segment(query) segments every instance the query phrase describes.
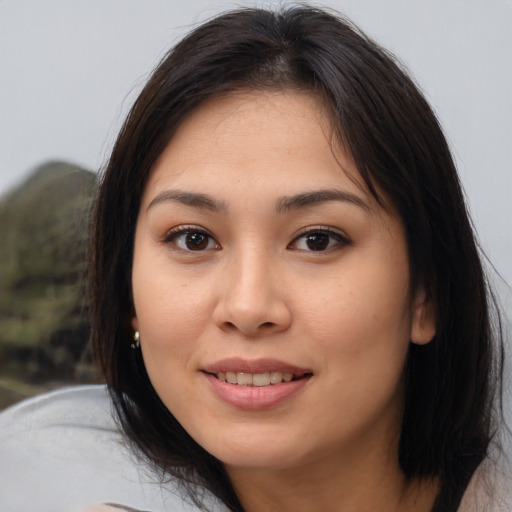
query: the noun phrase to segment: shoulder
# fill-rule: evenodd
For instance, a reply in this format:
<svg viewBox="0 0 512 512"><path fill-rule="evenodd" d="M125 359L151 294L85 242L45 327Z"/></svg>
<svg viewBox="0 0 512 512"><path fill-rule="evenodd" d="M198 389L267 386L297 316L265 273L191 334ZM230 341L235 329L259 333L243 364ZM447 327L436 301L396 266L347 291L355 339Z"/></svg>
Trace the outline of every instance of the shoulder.
<svg viewBox="0 0 512 512"><path fill-rule="evenodd" d="M78 512L143 512L141 511L137 511L134 509L118 505L113 506L111 505L90 505Z"/></svg>
<svg viewBox="0 0 512 512"><path fill-rule="evenodd" d="M62 512L79 511L88 503L125 503L139 511L161 512L166 511L198 511L180 498L178 485L173 481L162 484L156 475L146 466L135 458L126 445L113 417L108 392L104 386L81 386L61 390L39 396L20 403L0 413L0 510L32 510L36 502L39 512Z"/></svg>
<svg viewBox="0 0 512 512"><path fill-rule="evenodd" d="M492 462L486 461L476 471L465 493L458 512L508 512L512 511L512 476L507 464L497 464Z"/></svg>
<svg viewBox="0 0 512 512"><path fill-rule="evenodd" d="M43 431L49 428L60 428L73 425L80 428L85 429L92 427L110 430L116 429L110 411L110 403L105 386L92 385L65 388L48 393L26 400L14 405L0 413L0 441L12 436L20 436L27 432Z"/></svg>
<svg viewBox="0 0 512 512"><path fill-rule="evenodd" d="M126 507L121 505L115 504L103 504L99 505L92 505L85 508L79 512L145 512L143 511L137 510L130 507Z"/></svg>

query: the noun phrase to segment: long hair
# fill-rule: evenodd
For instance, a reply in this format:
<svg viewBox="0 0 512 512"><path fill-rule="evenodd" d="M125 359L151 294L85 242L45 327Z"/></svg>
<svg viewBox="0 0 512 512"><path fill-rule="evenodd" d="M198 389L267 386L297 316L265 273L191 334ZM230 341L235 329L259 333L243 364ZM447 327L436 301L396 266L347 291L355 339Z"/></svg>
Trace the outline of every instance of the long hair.
<svg viewBox="0 0 512 512"><path fill-rule="evenodd" d="M130 351L132 303L131 274L135 227L142 193L154 163L187 115L208 99L237 90L303 90L320 97L328 104L338 141L353 160L369 191L382 203L385 195L404 222L409 253L411 287L422 285L435 308L437 333L431 343L421 346L411 344L405 368L405 403L399 447L399 462L407 479L438 477L441 487L434 510L455 511L474 471L486 456L492 436L493 399L500 375L500 334L493 335L486 282L454 162L438 121L416 85L393 57L346 20L323 10L301 6L274 11L247 9L228 12L198 27L173 48L158 65L128 115L103 174L94 216L90 278L93 342L122 427L136 448L166 474L176 476L192 491L191 498L200 504L196 483L210 491L234 511L243 511L223 466L192 439L162 403L149 382L141 357Z"/></svg>

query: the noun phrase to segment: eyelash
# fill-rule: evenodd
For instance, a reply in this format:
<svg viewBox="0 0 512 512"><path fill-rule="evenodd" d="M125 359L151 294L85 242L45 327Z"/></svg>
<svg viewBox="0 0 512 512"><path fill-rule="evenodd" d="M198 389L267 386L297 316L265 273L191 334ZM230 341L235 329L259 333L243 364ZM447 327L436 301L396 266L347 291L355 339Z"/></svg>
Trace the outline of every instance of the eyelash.
<svg viewBox="0 0 512 512"><path fill-rule="evenodd" d="M313 228L309 227L301 231L292 241L287 247L287 249L294 250L301 250L307 252L327 252L344 246L351 245L352 242L344 235L328 227L317 227ZM169 231L161 241L166 244L174 244L177 248L187 252L200 252L213 249L220 250L221 246L207 231L196 226L179 226ZM308 236L312 238L314 236L328 236L326 248L321 246L316 250L309 247L309 249L292 247L302 239L306 240ZM179 242L179 238L188 235L198 235L205 238L198 238L199 243L195 250L189 247L185 239L184 246L180 247ZM206 246L202 247L199 244L206 239ZM208 247L212 242L216 243L214 247ZM333 238L336 243L332 245Z"/></svg>
<svg viewBox="0 0 512 512"><path fill-rule="evenodd" d="M308 236L311 237L315 235L325 236L329 237L328 243L328 247L317 250L311 249L296 249L308 252L326 252L340 248L349 245L352 243L347 236L326 226L325 226L311 228L311 227L306 228L299 233L289 245L288 248L292 249L292 246L302 239L306 240ZM331 243L333 238L336 242L332 247Z"/></svg>
<svg viewBox="0 0 512 512"><path fill-rule="evenodd" d="M174 244L177 248L187 252L201 252L207 249L220 249L220 245L215 240L207 231L196 226L179 226L172 229L164 236L162 242L166 244ZM178 241L180 237L183 237L187 235L199 235L202 237L206 237L207 241L207 245L206 247L195 250L188 247L180 247ZM215 243L215 247L208 247L212 241ZM187 244L185 240L183 244Z"/></svg>

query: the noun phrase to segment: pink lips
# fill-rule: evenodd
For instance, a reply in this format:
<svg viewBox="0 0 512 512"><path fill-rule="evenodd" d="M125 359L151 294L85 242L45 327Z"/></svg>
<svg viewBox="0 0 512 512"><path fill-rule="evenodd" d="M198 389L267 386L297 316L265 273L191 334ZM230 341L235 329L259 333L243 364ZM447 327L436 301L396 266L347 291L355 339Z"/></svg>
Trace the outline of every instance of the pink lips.
<svg viewBox="0 0 512 512"><path fill-rule="evenodd" d="M245 410L260 410L270 408L291 398L301 390L309 381L312 375L312 371L276 360L266 359L251 361L235 358L230 358L208 365L202 369L204 375L215 394L223 401L235 407ZM278 384L259 387L251 387L228 383L218 379L215 375L221 372L239 372L257 374L273 371L293 374L295 380Z"/></svg>

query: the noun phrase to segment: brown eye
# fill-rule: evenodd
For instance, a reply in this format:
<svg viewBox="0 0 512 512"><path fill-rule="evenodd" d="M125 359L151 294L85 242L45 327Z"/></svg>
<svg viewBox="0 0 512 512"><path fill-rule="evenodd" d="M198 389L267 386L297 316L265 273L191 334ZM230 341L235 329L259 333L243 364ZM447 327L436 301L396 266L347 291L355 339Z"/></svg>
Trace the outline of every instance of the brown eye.
<svg viewBox="0 0 512 512"><path fill-rule="evenodd" d="M207 248L209 243L209 238L207 234L201 233L188 233L185 237L185 242L188 249L193 250L202 250Z"/></svg>
<svg viewBox="0 0 512 512"><path fill-rule="evenodd" d="M331 229L311 229L297 237L288 247L289 249L310 252L321 252L343 247L351 244L350 240L345 236L338 232Z"/></svg>
<svg viewBox="0 0 512 512"><path fill-rule="evenodd" d="M167 244L170 244L181 250L198 252L213 249L220 249L220 247L213 237L207 233L203 231L186 227L179 227L167 235L163 241Z"/></svg>
<svg viewBox="0 0 512 512"><path fill-rule="evenodd" d="M323 233L313 233L305 236L305 241L308 248L313 251L320 251L324 250L329 246L330 240L330 235Z"/></svg>

